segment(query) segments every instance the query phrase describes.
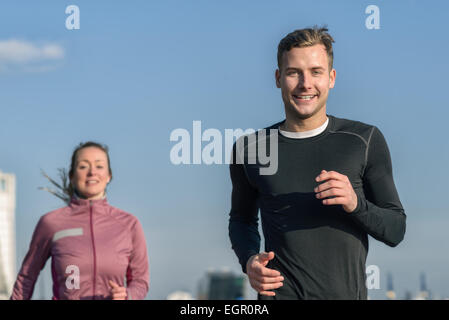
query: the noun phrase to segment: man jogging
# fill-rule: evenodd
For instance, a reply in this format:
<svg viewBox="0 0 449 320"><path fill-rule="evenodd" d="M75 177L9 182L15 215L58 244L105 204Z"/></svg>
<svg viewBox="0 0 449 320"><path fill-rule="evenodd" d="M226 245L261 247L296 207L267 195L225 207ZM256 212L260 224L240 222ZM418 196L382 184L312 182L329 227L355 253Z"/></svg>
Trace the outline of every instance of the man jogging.
<svg viewBox="0 0 449 320"><path fill-rule="evenodd" d="M325 28L314 27L295 31L289 34L278 44L278 69L275 74L277 87L281 89L282 97L285 107L285 120L264 129L277 132L278 164L276 173L264 176L260 171L262 163L234 162L229 166L233 189L229 225L230 240L244 272L248 275L251 285L258 293L259 299L367 299L365 266L368 249L368 234L392 247L398 245L404 237L406 217L393 181L390 153L384 137L380 130L375 126L356 121L339 118L326 113L326 103L330 89L334 87L336 74L333 64L332 38ZM260 210L265 242L265 251L260 253L260 236L258 230L258 212Z"/></svg>

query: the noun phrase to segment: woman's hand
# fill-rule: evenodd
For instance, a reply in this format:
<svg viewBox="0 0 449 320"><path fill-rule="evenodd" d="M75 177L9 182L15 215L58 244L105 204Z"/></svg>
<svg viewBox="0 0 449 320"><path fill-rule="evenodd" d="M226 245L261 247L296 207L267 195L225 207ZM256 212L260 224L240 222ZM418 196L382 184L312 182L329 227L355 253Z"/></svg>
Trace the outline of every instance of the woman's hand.
<svg viewBox="0 0 449 320"><path fill-rule="evenodd" d="M126 288L124 287L120 287L118 284L111 280L109 280L109 284L111 287L110 291L111 293L111 299L114 300L126 300L127 295Z"/></svg>

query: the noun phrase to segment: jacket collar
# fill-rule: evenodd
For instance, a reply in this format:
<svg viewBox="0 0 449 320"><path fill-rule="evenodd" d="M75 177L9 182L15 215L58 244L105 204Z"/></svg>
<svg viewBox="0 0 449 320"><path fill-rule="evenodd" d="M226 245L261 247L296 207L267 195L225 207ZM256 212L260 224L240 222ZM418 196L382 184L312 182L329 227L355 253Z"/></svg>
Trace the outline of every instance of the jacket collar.
<svg viewBox="0 0 449 320"><path fill-rule="evenodd" d="M105 197L101 199L92 200L84 199L74 196L71 198L70 205L77 206L103 206L107 205L107 198Z"/></svg>
<svg viewBox="0 0 449 320"><path fill-rule="evenodd" d="M104 208L108 206L107 198L106 195L102 198L100 199L90 200L82 198L75 192L73 195L69 204L70 207L80 209L86 209L90 207L99 208Z"/></svg>

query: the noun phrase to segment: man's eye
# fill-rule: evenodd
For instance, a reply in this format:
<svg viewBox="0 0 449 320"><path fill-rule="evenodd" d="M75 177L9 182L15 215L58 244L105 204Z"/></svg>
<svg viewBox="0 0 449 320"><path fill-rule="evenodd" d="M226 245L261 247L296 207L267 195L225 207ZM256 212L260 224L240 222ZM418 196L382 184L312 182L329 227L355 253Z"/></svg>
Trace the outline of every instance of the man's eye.
<svg viewBox="0 0 449 320"><path fill-rule="evenodd" d="M103 166L97 166L98 169L103 169Z"/></svg>
<svg viewBox="0 0 449 320"><path fill-rule="evenodd" d="M312 72L314 75L318 75L322 73L319 71L314 71Z"/></svg>

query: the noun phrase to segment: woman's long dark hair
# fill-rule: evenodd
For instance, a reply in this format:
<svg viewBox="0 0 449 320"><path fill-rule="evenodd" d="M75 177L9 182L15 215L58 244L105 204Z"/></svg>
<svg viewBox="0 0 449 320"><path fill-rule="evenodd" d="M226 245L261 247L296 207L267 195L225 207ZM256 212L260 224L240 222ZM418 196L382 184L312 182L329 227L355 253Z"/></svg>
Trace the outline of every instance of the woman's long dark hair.
<svg viewBox="0 0 449 320"><path fill-rule="evenodd" d="M112 172L110 164L109 150L107 146L93 141L89 141L84 143L80 143L74 150L72 154L70 168L68 172L65 168L58 168L59 176L61 182L59 183L50 177L42 170L42 174L58 189L54 190L46 187L39 187L39 189L47 191L64 201L67 204L69 204L72 198L75 193L75 189L71 183L71 179L73 176L76 165L77 153L82 149L89 147L95 147L101 150L106 154L108 162L109 173L112 181Z"/></svg>

